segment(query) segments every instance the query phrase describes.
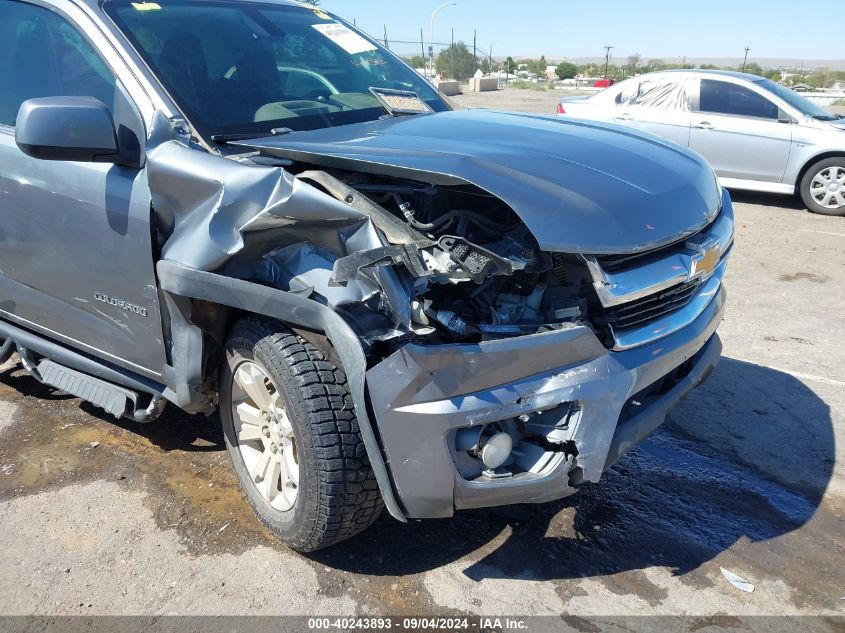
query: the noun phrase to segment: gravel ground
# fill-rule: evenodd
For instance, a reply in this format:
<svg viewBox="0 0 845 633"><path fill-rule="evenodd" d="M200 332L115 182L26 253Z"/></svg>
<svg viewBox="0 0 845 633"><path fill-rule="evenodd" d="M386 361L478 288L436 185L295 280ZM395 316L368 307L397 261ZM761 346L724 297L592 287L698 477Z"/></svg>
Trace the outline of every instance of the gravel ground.
<svg viewBox="0 0 845 633"><path fill-rule="evenodd" d="M845 327L845 219L809 215L792 199L735 193L738 238L728 276L729 306L721 331L725 354L713 377L678 406L655 436L624 458L599 483L570 498L545 505L465 512L452 519L401 524L384 514L370 531L331 550L304 557L288 550L265 531L240 497L216 421L168 411L156 425L142 426L108 418L89 405L40 385L12 362L0 368L0 508L4 528L0 542L0 613L5 614L495 614L748 616L753 615L845 615L845 348L841 334ZM548 94L512 91L484 97L490 106L539 110ZM737 590L721 573L722 566L756 585L753 594ZM843 621L823 620L820 630L835 630ZM478 106L478 94L460 100Z"/></svg>

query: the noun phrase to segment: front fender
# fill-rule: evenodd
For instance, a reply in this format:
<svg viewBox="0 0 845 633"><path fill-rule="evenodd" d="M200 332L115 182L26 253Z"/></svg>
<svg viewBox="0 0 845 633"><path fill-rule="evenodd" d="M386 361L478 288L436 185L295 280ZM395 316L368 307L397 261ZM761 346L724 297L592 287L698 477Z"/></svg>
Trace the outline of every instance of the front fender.
<svg viewBox="0 0 845 633"><path fill-rule="evenodd" d="M396 499L378 441L368 415L365 393L366 358L358 338L346 322L328 307L303 296L250 282L192 268L173 261L160 260L156 268L161 287L164 291L180 297L203 300L278 319L286 323L324 333L333 346L347 376L362 437L386 507L393 517L404 522L406 518Z"/></svg>

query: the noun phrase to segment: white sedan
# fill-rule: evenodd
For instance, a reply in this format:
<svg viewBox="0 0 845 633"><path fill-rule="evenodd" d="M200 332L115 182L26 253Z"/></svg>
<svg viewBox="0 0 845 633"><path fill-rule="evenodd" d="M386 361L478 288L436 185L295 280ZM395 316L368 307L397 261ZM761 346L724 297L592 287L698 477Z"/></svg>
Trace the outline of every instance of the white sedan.
<svg viewBox="0 0 845 633"><path fill-rule="evenodd" d="M708 160L725 187L790 195L798 192L808 209L816 213L845 216L845 118L831 114L790 89L758 76L734 72L703 70L679 70L646 74L628 79L592 96L563 98L558 107L558 115L619 124L660 136L697 151Z"/></svg>

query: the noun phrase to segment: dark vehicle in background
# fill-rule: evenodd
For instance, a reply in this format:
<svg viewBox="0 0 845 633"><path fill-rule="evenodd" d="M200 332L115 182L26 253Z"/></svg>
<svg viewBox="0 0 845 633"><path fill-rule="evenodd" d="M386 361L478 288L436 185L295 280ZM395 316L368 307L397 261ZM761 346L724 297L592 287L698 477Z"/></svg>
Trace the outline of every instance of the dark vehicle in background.
<svg viewBox="0 0 845 633"><path fill-rule="evenodd" d="M265 525L295 549L313 552L369 527L384 507L398 520L451 516L458 509L556 500L601 477L624 453L658 427L673 404L708 377L721 353L716 329L725 308L722 281L733 241L732 203L705 162L692 152L649 136L604 125L485 111L454 111L424 79L354 27L322 10L290 2L238 0L0 0L0 59L7 82L0 104L0 361L17 351L24 367L42 383L86 399L113 415L146 424L157 419L168 403L190 413L219 414L231 460L246 497Z"/></svg>

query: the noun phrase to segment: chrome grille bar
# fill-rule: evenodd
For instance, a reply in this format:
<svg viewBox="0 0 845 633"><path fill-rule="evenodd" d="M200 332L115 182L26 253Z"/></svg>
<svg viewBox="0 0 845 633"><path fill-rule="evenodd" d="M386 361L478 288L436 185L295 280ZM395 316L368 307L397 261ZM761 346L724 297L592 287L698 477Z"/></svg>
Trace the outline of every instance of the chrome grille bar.
<svg viewBox="0 0 845 633"><path fill-rule="evenodd" d="M612 272L605 271L599 259L593 256L584 257L599 299L604 307L609 308L639 300L675 286L696 280L703 281L710 277L726 255L733 243L733 216L729 204L714 222L704 231L693 236L673 249L667 249L665 256L648 261L642 265Z"/></svg>

